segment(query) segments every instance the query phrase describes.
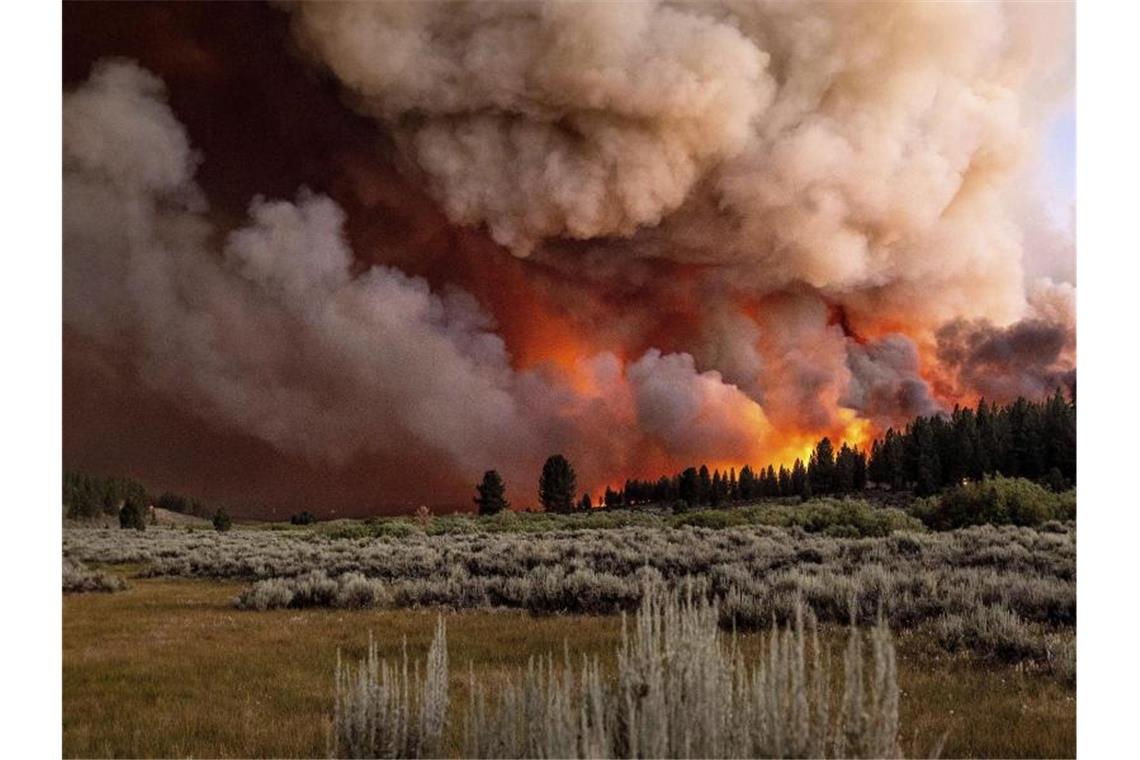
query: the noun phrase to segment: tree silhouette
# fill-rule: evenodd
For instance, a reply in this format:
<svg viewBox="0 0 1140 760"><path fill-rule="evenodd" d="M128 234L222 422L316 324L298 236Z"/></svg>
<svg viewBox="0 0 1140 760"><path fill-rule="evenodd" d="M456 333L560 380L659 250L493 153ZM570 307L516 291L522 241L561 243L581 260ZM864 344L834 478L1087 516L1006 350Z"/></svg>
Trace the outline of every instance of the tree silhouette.
<svg viewBox="0 0 1140 760"><path fill-rule="evenodd" d="M801 459L797 458L793 466L790 477L791 487L791 495L795 495L803 497L809 486L806 469Z"/></svg>
<svg viewBox="0 0 1140 760"><path fill-rule="evenodd" d="M835 457L830 438L824 437L819 442L810 457L808 467L808 477L813 493L821 495L829 493L834 489L835 467Z"/></svg>
<svg viewBox="0 0 1140 760"><path fill-rule="evenodd" d="M146 529L144 506L135 497L130 497L125 500L122 507L119 512L120 527L123 529L132 529L143 531Z"/></svg>
<svg viewBox="0 0 1140 760"><path fill-rule="evenodd" d="M712 493L712 480L707 466L702 464L698 471L699 483L698 503L707 504L710 502Z"/></svg>
<svg viewBox="0 0 1140 760"><path fill-rule="evenodd" d="M546 460L539 482L539 499L545 510L550 512L567 513L572 512L574 501L574 495L576 491L576 475L574 469L566 458L559 454L550 457Z"/></svg>
<svg viewBox="0 0 1140 760"><path fill-rule="evenodd" d="M698 503L700 496L700 480L698 470L693 467L689 467L682 472L679 478L678 487L678 498L691 506Z"/></svg>
<svg viewBox="0 0 1140 760"><path fill-rule="evenodd" d="M509 503L505 498L505 485L497 470L489 470L484 473L482 482L476 486L477 495L474 499L479 515L494 515L510 507Z"/></svg>

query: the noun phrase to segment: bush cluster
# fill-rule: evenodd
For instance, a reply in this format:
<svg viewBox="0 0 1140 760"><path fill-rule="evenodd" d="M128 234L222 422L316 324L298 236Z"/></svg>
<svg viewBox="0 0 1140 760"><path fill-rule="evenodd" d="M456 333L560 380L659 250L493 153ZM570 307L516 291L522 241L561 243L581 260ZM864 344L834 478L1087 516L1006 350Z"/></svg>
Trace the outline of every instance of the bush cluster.
<svg viewBox="0 0 1140 760"><path fill-rule="evenodd" d="M1050 521L1068 521L1076 519L1076 496L1073 490L1057 493L1023 478L1007 478L999 476L965 484L941 495L917 500L910 511L929 527L938 530L946 530L982 524L1028 526L1038 526Z"/></svg>

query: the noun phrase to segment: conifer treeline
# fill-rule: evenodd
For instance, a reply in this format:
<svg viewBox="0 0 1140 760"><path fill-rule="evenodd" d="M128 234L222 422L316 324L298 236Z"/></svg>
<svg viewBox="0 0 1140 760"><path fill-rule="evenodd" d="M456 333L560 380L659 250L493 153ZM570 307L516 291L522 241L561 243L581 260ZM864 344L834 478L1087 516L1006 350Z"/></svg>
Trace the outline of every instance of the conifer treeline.
<svg viewBox="0 0 1140 760"><path fill-rule="evenodd" d="M189 515L208 517L214 513L202 501L186 497L169 491L163 493L155 499L141 483L128 477L104 477L77 471L68 471L63 474L62 502L69 518L93 518L102 514L113 515L119 514L121 507L131 503L141 510L152 504L161 508Z"/></svg>
<svg viewBox="0 0 1140 760"><path fill-rule="evenodd" d="M610 507L682 502L712 506L764 498L840 495L863 491L870 483L925 496L961 482L996 474L1042 481L1059 491L1076 483L1076 406L1059 392L1044 402L1033 402L1020 398L1005 407L981 401L976 409L957 407L948 415L918 416L901 431L888 429L882 438L874 440L869 453L842 442L837 452L829 438L820 440L806 463L798 458L792 467L768 465L755 470L749 465L723 472L703 465L654 480L628 479L619 491L607 487L601 504Z"/></svg>
<svg viewBox="0 0 1140 760"><path fill-rule="evenodd" d="M79 472L70 471L63 474L62 501L67 510L67 516L73 518L92 518L101 514L118 515L121 506L129 502L144 508L150 501L146 488L137 481L124 477L102 477Z"/></svg>

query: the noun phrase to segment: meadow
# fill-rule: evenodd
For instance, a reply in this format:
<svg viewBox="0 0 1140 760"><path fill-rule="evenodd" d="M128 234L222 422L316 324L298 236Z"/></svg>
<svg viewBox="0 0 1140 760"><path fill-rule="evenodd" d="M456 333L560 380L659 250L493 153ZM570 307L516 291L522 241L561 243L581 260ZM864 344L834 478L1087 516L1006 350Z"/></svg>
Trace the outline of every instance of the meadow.
<svg viewBox="0 0 1140 760"><path fill-rule="evenodd" d="M597 677L604 684L618 684L623 613L633 621L647 588L685 589L698 600L708 600L726 642L733 638L750 661L769 653L771 630L794 622L797 608L817 622L831 661L834 692L842 695L844 645L850 620L869 635L879 620L889 627L897 655L898 735L903 754L927 755L944 739L943 756L1071 756L1075 751L1075 525L1049 522L1037 528L981 526L937 533L907 524L896 530L740 523L718 528L653 524L673 517L611 514L577 518L530 515L437 518L432 521L390 520L297 527L243 526L227 532L181 528L130 530L68 527L62 547L72 578L80 571L104 579L76 588L64 598L64 755L313 756L333 751L334 678L339 650L344 668L367 656L370 634L380 657L399 660L404 636L413 664L423 662L440 614L446 621L449 687L454 715L440 751L451 757L472 749L463 732L471 713L472 682L490 704L524 683L527 658L569 652L576 669L580 657L597 658Z"/></svg>

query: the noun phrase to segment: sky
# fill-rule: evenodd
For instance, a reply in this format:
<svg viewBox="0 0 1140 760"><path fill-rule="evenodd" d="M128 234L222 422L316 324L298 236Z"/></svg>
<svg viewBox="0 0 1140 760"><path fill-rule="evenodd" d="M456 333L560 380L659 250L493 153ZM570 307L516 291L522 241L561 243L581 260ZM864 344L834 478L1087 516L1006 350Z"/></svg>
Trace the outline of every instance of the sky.
<svg viewBox="0 0 1140 760"><path fill-rule="evenodd" d="M1075 104L1071 100L1052 121L1047 135L1046 162L1050 179L1049 206L1052 212L1059 217L1058 222L1068 223L1069 210L1076 203L1076 115Z"/></svg>
<svg viewBox="0 0 1140 760"><path fill-rule="evenodd" d="M284 515L302 508L324 515L469 508L473 487L487 468L502 471L515 506L532 505L543 459L561 452L575 465L583 491L705 464L722 468L790 463L823 435L861 447L891 426L985 398L1041 397L1075 381L1073 9L1065 4L641 4L64 4L63 9L63 450L65 467L138 477L154 491L169 489L230 505L237 514Z"/></svg>

